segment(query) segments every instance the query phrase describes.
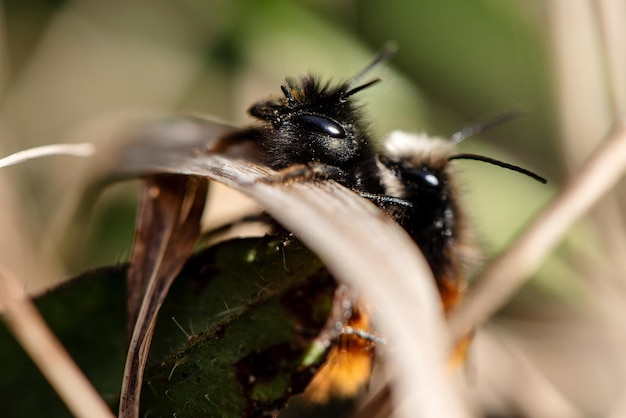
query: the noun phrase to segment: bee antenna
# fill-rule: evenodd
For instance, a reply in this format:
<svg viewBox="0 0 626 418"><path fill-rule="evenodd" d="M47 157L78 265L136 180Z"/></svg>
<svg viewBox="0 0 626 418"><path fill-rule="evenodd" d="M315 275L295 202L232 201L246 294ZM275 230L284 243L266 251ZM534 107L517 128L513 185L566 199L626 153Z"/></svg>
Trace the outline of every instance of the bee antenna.
<svg viewBox="0 0 626 418"><path fill-rule="evenodd" d="M474 154L459 154L448 157L448 161L455 160L472 160L484 162L491 164L514 171L525 175L543 184L547 183L546 179L531 171L527 169L521 167L488 157L480 155Z"/></svg>
<svg viewBox="0 0 626 418"><path fill-rule="evenodd" d="M284 95L287 99L288 103L293 104L297 103L296 102L296 101L288 86L286 85L281 85L281 89Z"/></svg>
<svg viewBox="0 0 626 418"><path fill-rule="evenodd" d="M491 128L518 118L523 114L518 110L513 110L502 113L484 121L464 128L452 134L448 139L455 144L457 144L468 138L481 133Z"/></svg>
<svg viewBox="0 0 626 418"><path fill-rule="evenodd" d="M389 59L397 50L397 44L392 41L388 41L371 61L360 71L347 82L344 85L342 89L343 91L342 98L346 98L351 96L357 92L362 90L380 81L380 79L378 78L364 84L354 87L365 75L381 64Z"/></svg>
<svg viewBox="0 0 626 418"><path fill-rule="evenodd" d="M381 79L380 78L376 78L368 82L358 86L350 90L346 91L341 94L341 99L345 100L346 99L358 92L375 84L381 81Z"/></svg>

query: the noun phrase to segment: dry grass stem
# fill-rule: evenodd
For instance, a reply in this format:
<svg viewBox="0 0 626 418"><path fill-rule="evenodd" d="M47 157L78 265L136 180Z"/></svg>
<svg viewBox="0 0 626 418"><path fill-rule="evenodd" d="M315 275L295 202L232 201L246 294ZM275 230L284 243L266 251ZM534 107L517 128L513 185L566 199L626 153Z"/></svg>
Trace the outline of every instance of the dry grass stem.
<svg viewBox="0 0 626 418"><path fill-rule="evenodd" d="M0 159L0 168L9 166L25 162L29 160L52 156L65 156L88 157L94 155L96 150L94 144L84 143L77 144L54 144L32 148L12 154Z"/></svg>
<svg viewBox="0 0 626 418"><path fill-rule="evenodd" d="M524 280L536 271L554 248L569 228L609 191L613 188L623 175L626 168L626 127L620 124L581 169L578 176L573 179L558 196L534 221L506 251L493 262L476 282L468 298L453 315L451 322L453 335L458 339L466 332L482 323L508 300L511 295L523 284Z"/></svg>

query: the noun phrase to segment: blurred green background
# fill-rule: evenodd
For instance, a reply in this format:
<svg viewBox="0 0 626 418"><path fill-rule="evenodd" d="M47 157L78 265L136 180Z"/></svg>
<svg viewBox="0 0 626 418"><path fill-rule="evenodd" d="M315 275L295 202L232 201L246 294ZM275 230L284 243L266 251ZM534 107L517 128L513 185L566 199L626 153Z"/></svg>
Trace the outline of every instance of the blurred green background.
<svg viewBox="0 0 626 418"><path fill-rule="evenodd" d="M379 140L392 129L427 132L445 137L464 127L509 110L521 110L523 118L502 125L462 144L462 152L479 152L533 169L551 180L545 188L518 175L473 162L458 163L468 191L468 202L485 245L490 253L504 244L546 200L563 175L556 141L545 20L540 2L474 0L466 2L436 1L212 1L186 0L182 1L5 1L0 29L2 73L2 122L1 151L5 154L49 142L110 142L110 127L143 114L199 114L212 116L241 125L252 122L245 110L256 100L278 93L284 78L312 72L330 80L343 80L355 74L388 39L397 42L400 50L378 73L385 81L360 96ZM68 158L25 165L1 174L20 184L19 193L28 212L13 209L36 237L51 221L81 163ZM100 206L100 220L92 224L91 246L68 262L76 269L124 259L130 244L134 202L125 199L134 195L134 189L126 193L113 190Z"/></svg>
<svg viewBox="0 0 626 418"><path fill-rule="evenodd" d="M509 110L520 110L523 117L492 129L459 145L462 152L479 153L523 166L549 178L547 187L512 172L470 161L457 161L465 202L487 260L504 248L550 200L610 127L607 93L592 2L581 0L374 1L370 0L247 1L243 0L0 1L0 155L6 155L29 147L60 142L91 142L102 148L120 140L119 129L142 117L188 114L210 116L241 125L253 122L245 112L252 103L271 94L278 95L284 78L312 72L330 80L343 80L357 73L389 39L398 43L398 53L377 72L385 81L359 95L379 140L393 128L444 136ZM549 375L548 379L589 412L599 413L618 396L624 383L622 334L611 328L620 311L606 308L607 294L618 295L596 280L623 276L624 198L597 210L571 233L508 312L541 322L545 329L525 328L517 337ZM131 246L137 194L136 184L118 185L106 192L88 223L77 225L89 239L68 254L60 251L65 233L59 220L68 215L68 205L97 163L62 156L0 170L0 262L34 289L51 280L59 280L89 268L127 259ZM598 308L610 320L583 330L574 327L574 322L549 328L541 315L556 307L554 299L565 306ZM564 337L563 329L577 331ZM598 318L596 311L585 320Z"/></svg>

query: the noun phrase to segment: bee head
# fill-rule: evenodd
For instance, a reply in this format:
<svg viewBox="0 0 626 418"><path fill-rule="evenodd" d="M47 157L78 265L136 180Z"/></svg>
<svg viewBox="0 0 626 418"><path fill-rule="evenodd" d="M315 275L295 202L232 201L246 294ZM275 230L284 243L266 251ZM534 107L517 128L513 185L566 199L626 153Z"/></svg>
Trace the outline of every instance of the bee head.
<svg viewBox="0 0 626 418"><path fill-rule="evenodd" d="M381 179L388 193L392 196L412 201L417 206L425 199L445 199L449 192L450 185L449 160L455 149L454 144L444 139L430 137L424 134L410 134L399 131L393 131L385 142L383 151L378 157L377 165L381 172Z"/></svg>
<svg viewBox="0 0 626 418"><path fill-rule="evenodd" d="M272 98L256 103L248 110L249 114L263 122L258 131L260 139L259 144L267 156L267 160L272 167L279 169L295 164L305 164L313 161L336 167L342 170L353 171L355 166L374 159L374 150L370 143L367 126L362 117L360 108L354 101L355 94L379 81L377 78L364 83L359 81L371 70L395 52L395 46L388 43L368 65L355 76L346 82L336 85L321 82L313 76L309 75L298 80L287 79L285 84L281 86L282 96Z"/></svg>
<svg viewBox="0 0 626 418"><path fill-rule="evenodd" d="M297 81L288 78L287 83L282 86L283 97L271 99L254 104L248 111L252 116L268 124L264 125L266 147L273 155L276 169L289 165L317 161L337 167L344 167L366 150L370 148L366 125L363 121L359 107L354 102L352 95L363 88L372 85L376 80L355 88L350 88L350 83L345 83L333 88L327 83L323 84L311 75Z"/></svg>

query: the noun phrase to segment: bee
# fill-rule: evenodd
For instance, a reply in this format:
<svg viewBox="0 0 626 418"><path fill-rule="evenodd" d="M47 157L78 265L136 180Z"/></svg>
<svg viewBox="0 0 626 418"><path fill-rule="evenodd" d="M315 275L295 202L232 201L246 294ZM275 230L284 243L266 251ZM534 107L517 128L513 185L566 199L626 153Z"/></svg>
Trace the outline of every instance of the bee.
<svg viewBox="0 0 626 418"><path fill-rule="evenodd" d="M468 136L509 118L513 114L504 114L488 122L459 131L447 139L397 131L392 132L383 143L383 148L375 154L376 172L383 189L383 195L360 193L364 197L369 198L406 231L421 250L431 270L438 288L444 313L448 314L454 309L462 298L466 286L467 268L477 257L477 248L459 193L458 177L454 165L455 160L475 160L485 162L524 174L542 183L547 182L543 178L526 169L484 156L457 152L457 144ZM371 370L375 343L372 338L360 334L348 333L341 336L326 362L313 379L307 390L308 397L320 403L331 397L352 397L367 383ZM348 322L348 327L369 331L371 327L367 313L357 305L353 315ZM469 335L457 346L449 359L452 367L463 361L470 341Z"/></svg>
<svg viewBox="0 0 626 418"><path fill-rule="evenodd" d="M475 160L488 163L524 174L542 183L546 180L532 172L523 168L484 156L457 152L457 144L470 135L513 117L515 113L506 113L484 123L466 128L447 138L432 137L425 134L413 134L400 131L393 131L383 143L383 150L376 155L377 169L386 195L396 199L378 200L378 205L400 225L404 228L421 250L431 269L441 296L445 313L451 310L458 304L463 288L464 266L476 256L473 234L468 224L463 204L458 191L458 178L453 161L458 160Z"/></svg>
<svg viewBox="0 0 626 418"><path fill-rule="evenodd" d="M261 163L281 172L280 179L312 177L319 179L331 179L355 191L382 195L384 191L376 173L375 146L361 106L355 102L354 95L380 82L380 77L360 84L361 79L375 67L386 60L395 52L395 47L389 43L363 70L347 81L334 85L328 82L323 82L313 75L308 75L299 79L288 78L281 88L282 95L257 102L248 109L248 113L259 121L257 125L228 134L212 147L208 152L219 152L240 143L252 144L256 148L253 154Z"/></svg>
<svg viewBox="0 0 626 418"><path fill-rule="evenodd" d="M478 155L456 153L456 144L488 126L484 124L461 131L447 139L405 133L398 131L392 132L379 149L371 134L361 107L353 101L356 94L381 80L376 78L364 83L359 82L368 72L391 56L395 48L388 45L360 72L348 81L333 86L310 75L297 80L289 79L281 87L282 95L257 102L249 108L249 113L261 123L229 134L210 150L216 152L239 143L251 143L256 149L254 155L262 163L280 172L276 181L288 181L294 179L332 179L370 200L405 229L424 255L431 269L441 296L443 312L448 313L459 303L465 288L464 265L475 247L458 192L457 178L452 162L461 159L479 160L517 171L543 181L540 177L522 168ZM376 344L381 340L372 334L372 325L365 304L344 295L336 297L335 303L345 307L343 329L336 338L326 360L319 369L304 394L312 402L325 402L331 398L353 398L368 383L372 370Z"/></svg>

